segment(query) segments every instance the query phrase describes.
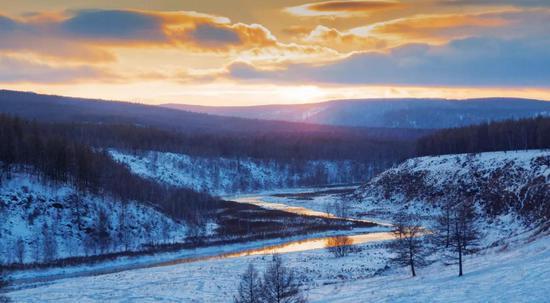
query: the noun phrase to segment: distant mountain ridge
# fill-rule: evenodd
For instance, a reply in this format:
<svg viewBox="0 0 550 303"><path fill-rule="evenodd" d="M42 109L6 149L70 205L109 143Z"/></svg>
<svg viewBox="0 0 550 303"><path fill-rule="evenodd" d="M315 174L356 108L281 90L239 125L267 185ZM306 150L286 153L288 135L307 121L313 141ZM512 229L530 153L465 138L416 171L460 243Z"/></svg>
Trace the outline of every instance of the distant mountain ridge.
<svg viewBox="0 0 550 303"><path fill-rule="evenodd" d="M431 129L458 127L492 121L533 117L538 115L550 116L550 102L539 100L515 98L486 98L482 99L452 100L448 99L378 99L338 100L309 104L224 107L215 107L175 104L165 104L161 106L182 110L226 116L254 119L275 120L340 126L365 127Z"/></svg>
<svg viewBox="0 0 550 303"><path fill-rule="evenodd" d="M103 100L39 94L31 92L0 90L0 113L18 116L25 119L57 123L63 123L128 124L157 128L165 130L196 134L201 133L256 135L284 133L362 135L378 139L410 137L415 138L426 133L415 130L384 128L355 128L299 122L277 121L267 121L254 118L231 117L220 115L187 111L158 106L112 100Z"/></svg>

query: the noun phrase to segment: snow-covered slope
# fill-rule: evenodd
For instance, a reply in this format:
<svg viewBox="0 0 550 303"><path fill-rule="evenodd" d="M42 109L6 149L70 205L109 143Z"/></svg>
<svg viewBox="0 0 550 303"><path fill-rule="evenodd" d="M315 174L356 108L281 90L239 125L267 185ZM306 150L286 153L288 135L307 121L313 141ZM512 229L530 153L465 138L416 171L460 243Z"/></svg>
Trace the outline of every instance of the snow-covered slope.
<svg viewBox="0 0 550 303"><path fill-rule="evenodd" d="M143 177L150 178L171 185L192 188L199 191L206 191L216 194L223 194L249 192L263 190L304 186L349 183L364 181L364 173L373 171L364 164L351 161L309 161L305 163L294 163L260 160L249 158L219 158L197 157L182 154L155 152L147 152L139 154L133 154L115 150L110 150L110 154L115 160L127 164L133 172Z"/></svg>
<svg viewBox="0 0 550 303"><path fill-rule="evenodd" d="M317 250L284 254L283 259L286 264L300 273L306 289L309 302L337 303L378 302L547 302L550 279L550 237L540 237L527 243L522 238L514 245L493 248L480 254L466 256L464 277L457 277L457 266L447 266L439 262L418 270L418 276L413 279L407 269L383 271L388 257L384 248L374 243L360 245L361 251L344 258L336 258L325 250ZM222 303L233 302L241 275L252 262L261 272L269 260L270 256L247 256L243 257L203 261L128 271L112 274L59 280L45 285L13 291L6 294L16 302L150 302L195 302ZM372 275L379 270L384 272L380 275Z"/></svg>
<svg viewBox="0 0 550 303"><path fill-rule="evenodd" d="M422 157L408 160L396 167L386 171L356 190L353 195L357 202L355 209L357 213L366 216L389 216L399 209L404 209L428 216L439 213L441 207L447 203L454 203L466 199L473 199L477 205L484 223L492 226L487 233L499 233L490 235L495 240L538 224L547 224L550 216L550 151L531 150L529 151L499 152Z"/></svg>
<svg viewBox="0 0 550 303"><path fill-rule="evenodd" d="M0 245L0 264L19 263L48 262L55 259L82 256L90 256L127 250L137 250L148 244L155 244L170 240L180 240L185 237L186 229L183 224L176 222L150 207L135 203L122 203L114 200L108 196L101 196L79 193L72 185L47 183L26 172L11 173L11 179L2 179L0 186Z"/></svg>

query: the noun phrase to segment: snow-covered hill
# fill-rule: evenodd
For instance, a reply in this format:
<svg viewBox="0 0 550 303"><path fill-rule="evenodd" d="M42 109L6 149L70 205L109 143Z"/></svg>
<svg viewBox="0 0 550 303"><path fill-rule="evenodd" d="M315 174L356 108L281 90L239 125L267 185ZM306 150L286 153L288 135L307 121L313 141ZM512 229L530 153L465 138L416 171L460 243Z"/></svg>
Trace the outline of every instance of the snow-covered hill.
<svg viewBox="0 0 550 303"><path fill-rule="evenodd" d="M206 191L216 194L223 194L249 192L302 186L353 183L363 181L369 177L364 174L372 174L374 169L365 164L352 161L310 161L297 163L260 160L249 158L224 158L198 157L175 153L147 152L136 154L115 150L110 150L110 154L115 160L127 164L133 173L171 185L191 188L200 191Z"/></svg>
<svg viewBox="0 0 550 303"><path fill-rule="evenodd" d="M9 179L3 178L0 185L0 248L0 264L46 262L61 258L84 256L90 256L127 250L140 250L144 245L163 243L170 240L182 240L186 234L186 226L174 221L151 207L136 203L121 203L105 195L80 194L72 185L47 183L28 173L20 171L12 173Z"/></svg>
<svg viewBox="0 0 550 303"><path fill-rule="evenodd" d="M400 209L405 209L428 217L439 213L442 206L448 203L456 203L466 199L474 199L485 225L491 225L487 236L495 240L539 224L548 224L550 216L550 151L531 150L529 151L497 152L474 154L466 154L416 158L408 160L396 167L386 171L356 190L353 196L356 200L355 211L362 216L388 217Z"/></svg>

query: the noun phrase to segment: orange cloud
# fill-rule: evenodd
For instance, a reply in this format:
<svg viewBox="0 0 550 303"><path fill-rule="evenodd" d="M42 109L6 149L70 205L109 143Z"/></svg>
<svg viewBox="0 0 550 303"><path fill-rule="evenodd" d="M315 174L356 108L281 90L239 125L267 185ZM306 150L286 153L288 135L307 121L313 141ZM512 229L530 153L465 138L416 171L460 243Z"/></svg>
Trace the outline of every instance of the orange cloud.
<svg viewBox="0 0 550 303"><path fill-rule="evenodd" d="M293 15L302 16L324 16L347 17L351 16L369 14L376 11L399 8L403 7L404 4L396 1L384 0L353 0L351 1L329 1L313 3L309 3L304 5L286 8L285 10Z"/></svg>
<svg viewBox="0 0 550 303"><path fill-rule="evenodd" d="M327 46L342 52L362 51L382 49L387 46L387 42L378 38L366 36L361 36L348 32L342 32L336 29L320 25L319 25L308 34L303 40L304 42L319 45Z"/></svg>
<svg viewBox="0 0 550 303"><path fill-rule="evenodd" d="M355 28L349 31L355 34L361 36L377 37L391 42L390 45L395 45L414 42L431 43L439 44L447 42L451 40L473 36L480 34L489 29L499 29L509 24L508 20L497 13L486 13L482 14L458 14L436 15L429 15L417 16L399 19L378 23L368 26Z"/></svg>

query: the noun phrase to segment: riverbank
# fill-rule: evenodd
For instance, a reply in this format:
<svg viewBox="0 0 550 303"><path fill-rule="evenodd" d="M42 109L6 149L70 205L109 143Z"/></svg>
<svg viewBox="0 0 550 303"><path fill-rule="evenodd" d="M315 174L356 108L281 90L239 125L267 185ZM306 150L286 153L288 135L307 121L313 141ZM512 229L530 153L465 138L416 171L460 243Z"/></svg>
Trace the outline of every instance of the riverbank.
<svg viewBox="0 0 550 303"><path fill-rule="evenodd" d="M85 258L80 262L63 266L28 268L14 271L11 275L13 283L11 289L27 288L50 283L55 280L88 276L109 274L142 268L187 263L219 258L233 258L248 255L256 255L310 250L323 248L328 238L341 235L348 235L357 244L388 239L392 237L388 227L382 226L377 226L375 222L360 222L343 219L322 217L315 215L295 212L290 208L282 210L274 209L266 209L253 204L239 202L231 202L232 207L219 215L228 222L237 217L243 217L242 212L247 212L247 219L258 222L262 228L253 228L251 233L241 237L233 229L233 234L226 234L226 239L217 245L197 245L191 248L172 246L167 246L165 252L159 249L148 252L117 255L110 258L96 260L87 263ZM227 224L246 226L246 222L232 222ZM279 223L284 222L284 229L276 228ZM263 230L271 231L271 233L260 232Z"/></svg>

